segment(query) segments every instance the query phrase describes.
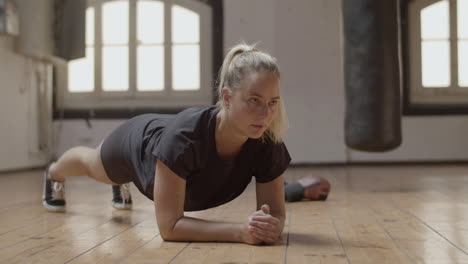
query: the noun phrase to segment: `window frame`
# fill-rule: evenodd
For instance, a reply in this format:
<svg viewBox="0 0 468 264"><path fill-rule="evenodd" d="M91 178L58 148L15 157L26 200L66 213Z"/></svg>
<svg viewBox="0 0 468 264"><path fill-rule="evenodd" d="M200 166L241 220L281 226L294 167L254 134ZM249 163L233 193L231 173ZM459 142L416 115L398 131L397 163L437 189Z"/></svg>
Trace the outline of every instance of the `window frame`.
<svg viewBox="0 0 468 264"><path fill-rule="evenodd" d="M456 0L448 0L449 6L449 15L450 67L450 78L451 80L449 88L426 88L422 87L421 50L421 38L420 11L425 7L440 1L441 0L402 0L400 6L402 39L403 75L403 115L455 115L468 114L468 88L460 88L458 85L458 48L457 44L458 40L457 27L457 4Z"/></svg>
<svg viewBox="0 0 468 264"><path fill-rule="evenodd" d="M137 77L136 62L137 49L136 36L136 16L137 0L129 0L129 84L129 91L121 92L103 92L100 86L100 72L95 75L95 91L87 93L69 93L67 86L68 73L66 64L54 69L55 80L54 91L54 118L127 118L138 114L150 112L167 113L176 113L185 108L192 106L212 104L215 100L215 84L214 80L217 74L216 68L220 67L222 62L222 25L222 1L212 0L156 0L164 3L165 15L164 33L165 37L164 45L165 59L165 86L163 91L140 91L136 92L136 81ZM166 30L171 28L171 9L172 5L178 5L200 14L200 90L186 91L172 91L172 65L166 54L172 55L171 30ZM95 6L95 52L95 72L101 71L101 50L100 46L101 30L101 14L100 10L102 3L114 0L88 0L90 6L98 2Z"/></svg>

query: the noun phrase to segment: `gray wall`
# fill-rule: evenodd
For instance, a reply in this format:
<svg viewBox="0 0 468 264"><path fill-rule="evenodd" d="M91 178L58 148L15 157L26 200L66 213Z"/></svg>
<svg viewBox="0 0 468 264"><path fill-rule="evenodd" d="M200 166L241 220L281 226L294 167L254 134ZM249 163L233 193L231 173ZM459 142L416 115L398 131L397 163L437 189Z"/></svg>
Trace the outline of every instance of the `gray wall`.
<svg viewBox="0 0 468 264"><path fill-rule="evenodd" d="M428 117L403 117L403 145L394 151L377 154L351 151L346 148L343 135L344 105L340 18L340 0L291 0L287 1L273 0L224 0L225 10L225 50L242 40L255 42L278 58L282 72L282 87L290 121L290 128L286 142L291 153L294 163L308 163L370 161L413 161L468 160L468 141L464 138L468 133L468 116ZM7 147L0 150L0 168L13 164L20 166L37 164L40 160L27 158L29 149L33 148L34 133L28 134L27 121L28 106L25 95L18 91L23 79L22 75L28 68L25 58L12 51L13 41L7 37L0 37L0 74L2 93L0 100L0 125L3 136L0 140L1 145ZM70 147L77 145L95 146L123 120L92 120L90 129L83 120L70 120L66 121L54 121L54 129L55 153L60 154ZM42 45L43 49L49 49L49 45Z"/></svg>
<svg viewBox="0 0 468 264"><path fill-rule="evenodd" d="M226 47L232 46L240 39L251 41L262 40L261 45L272 52L279 60L282 71L282 87L290 120L290 129L286 141L293 158L293 162L302 163L373 161L421 161L468 160L468 140L464 138L468 133L468 116L449 116L403 117L403 144L396 150L385 153L370 153L348 150L344 143L344 92L343 83L340 16L341 0L291 0L287 1L275 0L225 0L225 39Z"/></svg>
<svg viewBox="0 0 468 264"><path fill-rule="evenodd" d="M27 0L15 0L19 16L19 36L0 35L0 136L0 170L10 170L42 166L50 159L51 149L51 129L52 125L51 106L51 65L46 59L52 52L51 14L52 0L31 1Z"/></svg>
<svg viewBox="0 0 468 264"><path fill-rule="evenodd" d="M260 1L238 0L226 0L225 5L225 41L226 47L232 46L240 40L245 40L251 42L261 40L260 46L271 52L278 58L282 73L282 88L290 121L290 128L286 142L295 162L345 162L345 150L343 138L343 119L344 103L341 67L340 38L339 1L326 0L322 1L294 1L264 0Z"/></svg>
<svg viewBox="0 0 468 264"><path fill-rule="evenodd" d="M8 36L0 36L0 89L1 93L0 100L0 170L9 170L39 166L41 166L47 161L49 152L39 147L40 143L40 126L50 124L51 122L51 117L40 121L38 117L40 112L38 101L38 92L41 85L46 85L47 80L46 65L45 63L25 57L14 52L15 44L15 38Z"/></svg>

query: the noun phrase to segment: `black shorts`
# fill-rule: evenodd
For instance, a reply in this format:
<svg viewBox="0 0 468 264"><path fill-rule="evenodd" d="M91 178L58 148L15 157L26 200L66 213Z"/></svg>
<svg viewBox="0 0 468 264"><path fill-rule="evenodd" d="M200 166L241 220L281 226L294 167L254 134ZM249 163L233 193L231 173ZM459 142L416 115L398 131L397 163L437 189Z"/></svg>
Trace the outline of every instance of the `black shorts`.
<svg viewBox="0 0 468 264"><path fill-rule="evenodd" d="M134 136L136 128L139 124L142 118L135 117L122 124L114 130L111 134L106 137L101 146L100 154L103 166L109 179L115 183L121 184L133 182L140 191L144 192L146 188L143 187L132 162L132 156L139 151L138 146L136 146L129 141L130 137Z"/></svg>

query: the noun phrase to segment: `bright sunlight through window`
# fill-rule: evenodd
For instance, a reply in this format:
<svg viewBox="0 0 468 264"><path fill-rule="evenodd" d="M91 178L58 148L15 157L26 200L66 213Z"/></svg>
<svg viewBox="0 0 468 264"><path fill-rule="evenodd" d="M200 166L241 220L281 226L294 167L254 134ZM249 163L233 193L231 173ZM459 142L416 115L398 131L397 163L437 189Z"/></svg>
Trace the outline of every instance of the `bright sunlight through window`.
<svg viewBox="0 0 468 264"><path fill-rule="evenodd" d="M88 8L86 12L86 57L80 59L74 60L69 63L68 88L69 91L78 93L83 92L92 92L94 89L94 8Z"/></svg>
<svg viewBox="0 0 468 264"><path fill-rule="evenodd" d="M463 87L468 88L468 15L467 17L468 11L468 0L458 0L457 5L458 14L457 12L458 43L458 78L459 86Z"/></svg>
<svg viewBox="0 0 468 264"><path fill-rule="evenodd" d="M68 92L73 93L94 93L104 97L108 95L137 98L139 92L142 98L153 93L158 97L180 94L194 95L194 91L201 91L201 80L207 81L208 77L200 78L202 73L200 64L209 58L201 58L201 18L196 2L184 6L176 5L177 1L139 0L132 1L122 0L105 1L101 0L94 0L94 6L88 7L86 15L86 57L71 61L68 65ZM100 34L95 41L95 33ZM169 93L160 93L167 90ZM131 8L134 3L136 8Z"/></svg>
<svg viewBox="0 0 468 264"><path fill-rule="evenodd" d="M198 14L182 7L175 5L172 8L172 40L173 44L172 49L173 63L172 65L173 77L172 81L174 90L195 90L200 89L200 49L199 45L200 39L200 19Z"/></svg>
<svg viewBox="0 0 468 264"><path fill-rule="evenodd" d="M422 78L422 83L423 87L446 87L450 86L450 50L449 27L449 4L447 0L443 1L440 1L421 10L421 34Z"/></svg>
<svg viewBox="0 0 468 264"><path fill-rule="evenodd" d="M129 16L128 11L129 5L128 1L115 1L104 3L102 7L102 40L103 44L102 51L102 83L103 91L123 91L128 90L129 80L128 42Z"/></svg>
<svg viewBox="0 0 468 264"><path fill-rule="evenodd" d="M137 87L139 91L160 91L164 89L164 8L164 4L160 2L150 1L139 1L137 8L137 35L138 37L137 58L138 63L137 68L138 81L137 79Z"/></svg>

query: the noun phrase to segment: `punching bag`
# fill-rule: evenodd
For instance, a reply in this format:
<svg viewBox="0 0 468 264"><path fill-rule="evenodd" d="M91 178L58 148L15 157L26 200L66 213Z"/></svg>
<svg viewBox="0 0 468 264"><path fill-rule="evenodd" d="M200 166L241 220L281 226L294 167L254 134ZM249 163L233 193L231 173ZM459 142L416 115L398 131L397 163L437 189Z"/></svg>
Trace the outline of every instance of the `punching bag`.
<svg viewBox="0 0 468 264"><path fill-rule="evenodd" d="M345 141L348 147L356 150L381 152L391 150L401 145L401 113L400 90L400 53L398 0L342 0L342 7L344 38L344 66L346 105L345 128Z"/></svg>

